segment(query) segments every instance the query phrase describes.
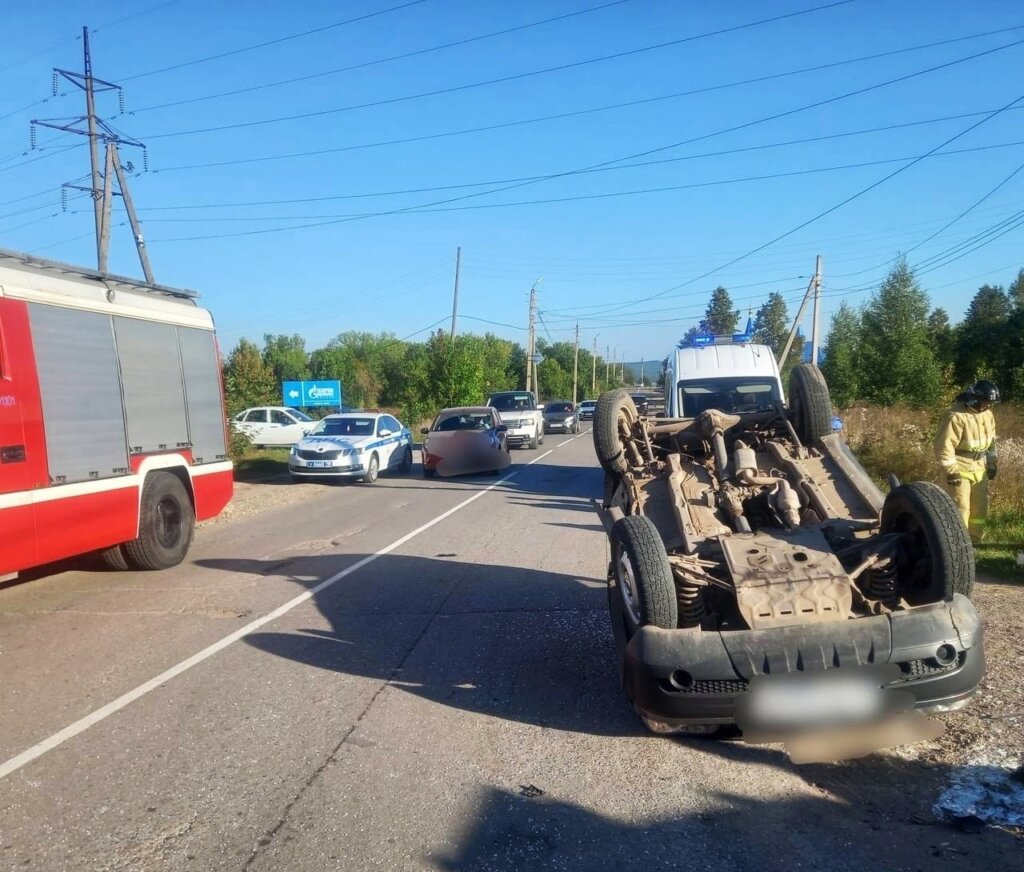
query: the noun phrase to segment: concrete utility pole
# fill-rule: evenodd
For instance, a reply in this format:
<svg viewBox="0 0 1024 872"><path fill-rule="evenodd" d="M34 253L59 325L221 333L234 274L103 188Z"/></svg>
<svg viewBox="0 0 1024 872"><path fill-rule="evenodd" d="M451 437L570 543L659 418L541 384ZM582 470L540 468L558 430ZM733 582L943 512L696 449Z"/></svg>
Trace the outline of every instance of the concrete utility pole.
<svg viewBox="0 0 1024 872"><path fill-rule="evenodd" d="M531 288L530 293L528 329L528 344L526 378L526 391L536 391L536 368L533 359L536 349L536 334L537 294L536 287L540 280L539 278Z"/></svg>
<svg viewBox="0 0 1024 872"><path fill-rule="evenodd" d="M609 380L609 362L611 353L611 349L610 345L606 345L606 363L605 382L607 383Z"/></svg>
<svg viewBox="0 0 1024 872"><path fill-rule="evenodd" d="M458 302L460 274L461 256L461 247L457 247L455 275L453 299L453 306L451 328L450 335L453 340L456 334L456 329Z"/></svg>
<svg viewBox="0 0 1024 872"><path fill-rule="evenodd" d="M812 277L798 310L782 353L779 357L778 362L780 369L788 358L791 349L797 332L802 322L803 315L808 301L812 295L817 293L817 289L820 278L818 271L821 265L821 256L818 257L816 272Z"/></svg>
<svg viewBox="0 0 1024 872"><path fill-rule="evenodd" d="M97 261L97 269L106 273L109 247L111 200L112 196L121 196L127 210L140 262L147 282L154 282L140 225L134 210L117 146L125 145L143 149L143 165L147 168L145 145L139 141L119 134L96 114L95 94L110 91L117 91L123 108L123 92L119 85L94 77L93 72L88 27L83 27L84 73L54 68L53 74L53 95L58 94L58 81L62 77L84 91L86 99L86 115L71 119L33 119L30 123L31 147L36 148L35 128L39 126L88 137L89 143L91 183L88 187L67 183L62 187L88 192L93 201ZM100 142L105 144L105 168L101 176L100 157ZM111 172L116 176L117 190L113 190ZM128 172L134 171L134 166L129 162L126 167Z"/></svg>
<svg viewBox="0 0 1024 872"><path fill-rule="evenodd" d="M572 400L574 407L577 402L578 382L579 339L579 325L577 321L576 325L574 349L573 391Z"/></svg>
<svg viewBox="0 0 1024 872"><path fill-rule="evenodd" d="M644 370L644 365L645 361L642 357L641 362L640 387L645 387Z"/></svg>
<svg viewBox="0 0 1024 872"><path fill-rule="evenodd" d="M597 341L599 334L596 334L593 340L592 363L592 394L596 394L596 371L597 349Z"/></svg>
<svg viewBox="0 0 1024 872"><path fill-rule="evenodd" d="M821 295L823 259L821 255L817 255L814 280L814 295L812 317L811 361L814 365L818 365L819 345L819 311Z"/></svg>

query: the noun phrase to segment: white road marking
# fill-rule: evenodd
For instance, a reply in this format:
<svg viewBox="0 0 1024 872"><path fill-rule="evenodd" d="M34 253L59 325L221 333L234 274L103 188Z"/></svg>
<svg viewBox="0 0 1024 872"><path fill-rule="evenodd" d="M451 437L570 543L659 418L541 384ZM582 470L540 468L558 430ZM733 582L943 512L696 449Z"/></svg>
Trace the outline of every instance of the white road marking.
<svg viewBox="0 0 1024 872"><path fill-rule="evenodd" d="M281 617L329 587L395 550L477 500L489 492L514 478L521 470L517 470L484 488L450 509L374 553L365 557L270 612L239 629L55 733L0 765L0 779L4 778L109 717L160 686L206 660L252 632ZM525 466L532 465L547 457L558 448L586 434L582 433L557 445L528 462Z"/></svg>

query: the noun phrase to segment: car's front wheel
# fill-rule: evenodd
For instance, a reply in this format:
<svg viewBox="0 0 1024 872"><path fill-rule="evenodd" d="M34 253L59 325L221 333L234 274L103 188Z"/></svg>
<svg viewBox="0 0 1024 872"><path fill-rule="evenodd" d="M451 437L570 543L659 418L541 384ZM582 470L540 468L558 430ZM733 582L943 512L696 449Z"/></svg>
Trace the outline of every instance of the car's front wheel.
<svg viewBox="0 0 1024 872"><path fill-rule="evenodd" d="M379 462L377 454L374 452L370 457L366 470L362 479L364 483L372 484L377 480L379 472Z"/></svg>
<svg viewBox="0 0 1024 872"><path fill-rule="evenodd" d="M411 471L413 464L413 455L411 447L407 446L403 455L399 469L402 474L407 474Z"/></svg>

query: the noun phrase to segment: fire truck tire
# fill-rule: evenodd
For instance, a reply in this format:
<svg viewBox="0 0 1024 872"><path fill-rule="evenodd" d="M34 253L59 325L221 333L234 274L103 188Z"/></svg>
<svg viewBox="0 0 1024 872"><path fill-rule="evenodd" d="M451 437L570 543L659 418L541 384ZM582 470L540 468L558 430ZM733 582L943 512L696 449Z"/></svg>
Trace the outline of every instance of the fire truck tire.
<svg viewBox="0 0 1024 872"><path fill-rule="evenodd" d="M904 534L895 556L895 594L913 605L952 600L955 592L970 597L975 577L975 565L973 548L956 504L943 489L931 482L913 482L894 488L886 497L881 514L881 530L883 534L899 532Z"/></svg>
<svg viewBox="0 0 1024 872"><path fill-rule="evenodd" d="M117 571L125 571L131 568L122 548L123 547L119 544L103 550L99 552L100 557L105 567L110 570Z"/></svg>
<svg viewBox="0 0 1024 872"><path fill-rule="evenodd" d="M122 546L129 565L133 568L141 570L156 570L168 568L179 564L188 552L194 535L195 515L189 495L184 485L176 475L166 472L153 472L146 477L140 502L139 537Z"/></svg>
<svg viewBox="0 0 1024 872"><path fill-rule="evenodd" d="M789 398L793 426L799 439L805 444L811 444L832 432L832 408L828 388L823 375L818 367L812 364L797 364L791 373L789 384Z"/></svg>
<svg viewBox="0 0 1024 872"><path fill-rule="evenodd" d="M634 402L626 391L620 389L603 393L598 400L594 415L593 436L596 454L601 465L605 470L614 474L624 473L628 467L626 452L626 440L639 416Z"/></svg>

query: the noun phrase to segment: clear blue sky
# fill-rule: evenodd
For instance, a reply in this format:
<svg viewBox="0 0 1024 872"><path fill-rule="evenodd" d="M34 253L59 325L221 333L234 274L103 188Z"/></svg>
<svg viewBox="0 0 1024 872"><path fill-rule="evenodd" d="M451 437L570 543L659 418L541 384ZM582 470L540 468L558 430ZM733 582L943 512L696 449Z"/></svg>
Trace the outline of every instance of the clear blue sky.
<svg viewBox="0 0 1024 872"><path fill-rule="evenodd" d="M60 210L59 185L89 171L84 139L39 129L40 151L26 153L30 119L82 115L83 94L61 82L63 97L49 98L52 66L81 70L81 26L90 25L95 75L124 85L126 115L114 94L100 95L99 110L117 129L148 144L148 173L137 151L123 149L138 171L131 183L158 282L198 289L215 315L226 348L242 336L299 332L313 348L346 329L389 331L403 337L449 317L456 245L463 250L460 328L524 340L529 286L538 278L543 325L554 339L570 338L578 318L583 343L617 347L619 359L660 358L702 311L714 286L726 285L739 307L756 307L772 289L784 292L793 312L818 254L825 256L825 317L843 300L862 304L900 251L907 251L933 301L958 319L980 283L1008 283L1024 263L1024 231L1012 222L1024 206L1024 170L968 214L925 242L1024 163L1024 102L986 120L986 114L1024 96L1024 43L843 99L844 94L1024 40L1024 7L1016 0L863 0L658 48L653 46L825 5L827 0L709 3L663 0L507 2L500 0L371 0L246 3L223 0L143 0L131 7L92 0L4 4L0 56L0 246L93 266L92 211L84 197ZM980 121L980 126L867 193L750 257L743 256L865 189ZM111 270L140 274L127 226L114 227ZM793 75L780 74L943 41L958 41ZM438 50L432 48L580 11L571 17ZM307 76L304 81L203 100L197 98ZM629 55L531 75L525 74L633 50ZM769 121L760 120L822 101L830 102ZM873 133L838 134L928 121ZM462 88L511 75L512 81ZM770 75L767 81L717 88Z"/></svg>

